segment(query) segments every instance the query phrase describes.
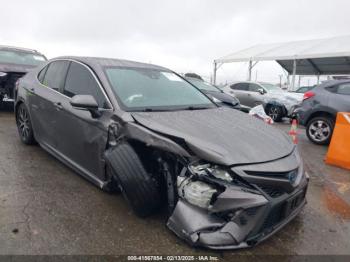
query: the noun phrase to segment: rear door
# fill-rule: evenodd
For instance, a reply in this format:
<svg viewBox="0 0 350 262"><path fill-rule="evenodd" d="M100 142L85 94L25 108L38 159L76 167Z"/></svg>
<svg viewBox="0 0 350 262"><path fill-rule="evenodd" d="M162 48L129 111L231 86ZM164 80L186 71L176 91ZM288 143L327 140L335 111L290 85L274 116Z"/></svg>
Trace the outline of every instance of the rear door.
<svg viewBox="0 0 350 262"><path fill-rule="evenodd" d="M85 65L72 61L68 71L64 87L62 91L63 96L62 103L62 109L59 116L59 126L56 132L59 140L58 149L70 162L89 176L94 176L104 181L104 167L103 154L106 148L108 124L112 113L112 108L108 98L93 72ZM76 95L92 95L98 103L101 117L93 119L89 111L81 110L72 107L70 103L71 98Z"/></svg>
<svg viewBox="0 0 350 262"><path fill-rule="evenodd" d="M239 83L233 84L230 86L231 92L233 92L239 100L242 105L244 105L249 106L248 95L249 83L246 83L242 82L244 83Z"/></svg>
<svg viewBox="0 0 350 262"><path fill-rule="evenodd" d="M57 138L55 132L57 125L57 106L59 103L61 96L59 90L63 87L65 78L69 64L69 62L63 61L53 61L41 70L38 76L38 80L37 85L33 86L30 91L32 95L28 96L31 114L32 123L35 131L35 135L38 142L53 147L57 147Z"/></svg>

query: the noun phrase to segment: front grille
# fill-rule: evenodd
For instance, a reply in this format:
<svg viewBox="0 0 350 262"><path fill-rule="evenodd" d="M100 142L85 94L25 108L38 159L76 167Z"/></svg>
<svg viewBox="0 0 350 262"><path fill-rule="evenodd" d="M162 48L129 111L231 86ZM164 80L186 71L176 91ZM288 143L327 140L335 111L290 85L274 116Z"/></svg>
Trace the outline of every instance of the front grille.
<svg viewBox="0 0 350 262"><path fill-rule="evenodd" d="M273 198L276 198L284 194L286 192L283 189L271 186L259 186L260 188L261 189L268 195Z"/></svg>
<svg viewBox="0 0 350 262"><path fill-rule="evenodd" d="M265 220L262 226L261 231L265 231L265 230L270 228L282 221L284 217L283 215L286 202L272 209L271 211Z"/></svg>
<svg viewBox="0 0 350 262"><path fill-rule="evenodd" d="M302 191L298 195L288 199L279 204L272 208L272 209L265 220L262 226L261 227L260 232L266 231L271 229L273 227L292 214L294 210L300 206L303 201L305 197L306 192L306 188Z"/></svg>

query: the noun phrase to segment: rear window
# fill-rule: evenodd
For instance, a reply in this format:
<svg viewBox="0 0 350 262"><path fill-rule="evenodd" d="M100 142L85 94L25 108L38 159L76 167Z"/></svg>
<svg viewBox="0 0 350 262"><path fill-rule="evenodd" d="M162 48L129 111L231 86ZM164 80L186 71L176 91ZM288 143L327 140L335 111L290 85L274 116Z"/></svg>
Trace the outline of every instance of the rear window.
<svg viewBox="0 0 350 262"><path fill-rule="evenodd" d="M342 84L338 85L337 90L336 88L336 93L339 94L346 95L350 95L350 83L344 83L346 84Z"/></svg>
<svg viewBox="0 0 350 262"><path fill-rule="evenodd" d="M37 66L45 62L46 61L45 57L39 54L31 53L22 51L6 50L0 50L0 63L16 64L21 65Z"/></svg>

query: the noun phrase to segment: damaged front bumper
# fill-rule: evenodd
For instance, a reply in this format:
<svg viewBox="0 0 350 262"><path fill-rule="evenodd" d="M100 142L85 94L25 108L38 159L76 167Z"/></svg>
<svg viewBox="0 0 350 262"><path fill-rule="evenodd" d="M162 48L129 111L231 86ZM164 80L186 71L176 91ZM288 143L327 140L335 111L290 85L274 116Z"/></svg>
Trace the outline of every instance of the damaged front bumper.
<svg viewBox="0 0 350 262"><path fill-rule="evenodd" d="M182 198L179 199L174 210L166 225L177 235L193 246L204 247L212 249L233 249L250 247L268 238L288 223L299 214L306 202L305 196L307 191L308 179L305 175L303 170L300 170L299 179L294 187L289 188L277 183L277 187L268 186L262 178L254 181L257 191L249 190L243 187L233 186L227 186L224 192L218 195L215 201L209 209L201 208L194 205Z"/></svg>

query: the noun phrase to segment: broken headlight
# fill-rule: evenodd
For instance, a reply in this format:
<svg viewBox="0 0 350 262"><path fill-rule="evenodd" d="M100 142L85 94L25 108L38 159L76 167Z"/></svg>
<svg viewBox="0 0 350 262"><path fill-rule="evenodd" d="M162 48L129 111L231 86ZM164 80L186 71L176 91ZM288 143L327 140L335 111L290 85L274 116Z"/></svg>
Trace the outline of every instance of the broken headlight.
<svg viewBox="0 0 350 262"><path fill-rule="evenodd" d="M178 176L177 180L178 194L180 197L186 200L190 203L197 206L204 208L209 208L213 196L217 191L215 188L208 184L201 181L195 181L190 178L192 177L184 177Z"/></svg>
<svg viewBox="0 0 350 262"><path fill-rule="evenodd" d="M209 183L201 181L200 177L206 176L210 176L223 181L228 182L232 182L233 180L232 176L224 169L217 166L216 165L196 163L189 166L189 169L191 176L178 176L177 181L178 195L192 204L206 209L210 208L213 199L220 191L213 185Z"/></svg>
<svg viewBox="0 0 350 262"><path fill-rule="evenodd" d="M233 179L229 172L222 168L216 165L206 164L194 164L189 166L189 169L192 174L199 175L207 175L214 176L215 178L229 182L231 182L234 180Z"/></svg>

